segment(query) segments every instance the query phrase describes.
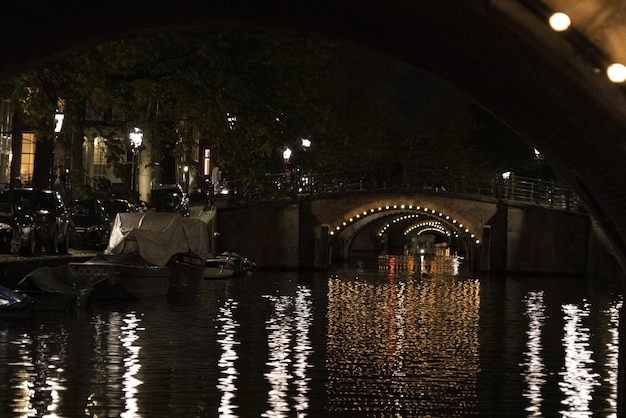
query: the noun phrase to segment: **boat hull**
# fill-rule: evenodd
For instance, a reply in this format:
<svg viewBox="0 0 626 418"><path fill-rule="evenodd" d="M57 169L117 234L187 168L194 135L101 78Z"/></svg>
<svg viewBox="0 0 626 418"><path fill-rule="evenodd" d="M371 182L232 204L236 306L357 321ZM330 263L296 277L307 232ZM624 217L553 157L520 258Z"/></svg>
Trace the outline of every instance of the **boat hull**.
<svg viewBox="0 0 626 418"><path fill-rule="evenodd" d="M170 260L167 265L169 269L169 285L168 294L193 294L198 293L203 279L204 260L198 256L192 253L186 254L175 254Z"/></svg>
<svg viewBox="0 0 626 418"><path fill-rule="evenodd" d="M219 279L232 277L234 274L234 267L233 263L223 258L215 258L206 260L203 272L203 277L206 279Z"/></svg>
<svg viewBox="0 0 626 418"><path fill-rule="evenodd" d="M23 278L18 284L18 292L28 296L32 303L28 303L28 310L37 311L73 310L87 305L93 288L93 283L88 280L84 280L76 275L67 265L52 267L41 267L34 270Z"/></svg>
<svg viewBox="0 0 626 418"><path fill-rule="evenodd" d="M96 299L142 299L165 296L168 294L169 284L169 267L125 264L94 260L81 263L70 263L70 267L81 277L88 278L93 284L92 297Z"/></svg>

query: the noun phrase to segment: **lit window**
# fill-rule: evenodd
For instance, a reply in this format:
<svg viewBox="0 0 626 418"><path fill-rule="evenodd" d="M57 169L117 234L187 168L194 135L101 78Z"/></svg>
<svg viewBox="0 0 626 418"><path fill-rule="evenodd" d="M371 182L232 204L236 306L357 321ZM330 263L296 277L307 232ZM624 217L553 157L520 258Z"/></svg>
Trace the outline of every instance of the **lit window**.
<svg viewBox="0 0 626 418"><path fill-rule="evenodd" d="M204 149L203 164L203 170L204 176L209 176L211 172L210 161L210 156L211 150L209 149Z"/></svg>
<svg viewBox="0 0 626 418"><path fill-rule="evenodd" d="M20 173L20 177L23 182L29 183L32 179L34 168L34 162L36 146L35 139L35 135L32 133L22 133L22 153Z"/></svg>

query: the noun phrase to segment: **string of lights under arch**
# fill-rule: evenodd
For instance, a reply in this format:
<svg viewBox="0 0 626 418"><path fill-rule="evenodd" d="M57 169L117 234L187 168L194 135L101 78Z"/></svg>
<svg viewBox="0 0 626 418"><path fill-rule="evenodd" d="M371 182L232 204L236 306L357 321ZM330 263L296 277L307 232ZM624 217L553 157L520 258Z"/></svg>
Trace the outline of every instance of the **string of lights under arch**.
<svg viewBox="0 0 626 418"><path fill-rule="evenodd" d="M441 223L446 225L450 231L470 240L476 245L480 244L480 241L473 232L455 219L448 215L434 209L417 205L407 204L398 204L394 205L389 205L373 207L368 210L360 211L346 217L335 225L331 225L329 229L330 237L339 235L343 231L351 227L356 223L361 221L366 217L387 212L407 211L400 215L392 222L403 219L407 219L410 217L419 217L420 214L424 214L431 218L437 218ZM384 228L391 224L387 224L379 232L380 235L384 232Z"/></svg>

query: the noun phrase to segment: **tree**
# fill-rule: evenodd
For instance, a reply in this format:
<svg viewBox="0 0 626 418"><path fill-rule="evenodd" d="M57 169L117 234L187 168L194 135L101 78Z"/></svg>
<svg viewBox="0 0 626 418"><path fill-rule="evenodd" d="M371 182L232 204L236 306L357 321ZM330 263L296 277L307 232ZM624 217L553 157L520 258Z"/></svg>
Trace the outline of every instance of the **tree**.
<svg viewBox="0 0 626 418"><path fill-rule="evenodd" d="M349 45L304 35L292 36L276 33L232 31L210 33L168 33L119 41L72 53L58 62L45 64L16 78L10 86L13 98L45 140L57 100L60 96L67 104L68 127L60 137L73 156L73 183L79 192L84 176L81 161L83 131L91 123L85 120L85 110L102 116L94 128L107 127L108 160L120 178L130 175L124 154L128 152L127 130L134 126L141 126L153 162L173 170L176 161L190 162L196 159L194 144L200 139L211 146L218 164L230 179L240 179L260 185L268 181L266 174L281 172L280 154L285 146L295 146L302 136L311 138L315 147L307 160L309 170L371 171L381 180L399 176L406 182L423 169L491 172L500 168L506 159L491 151L494 144L507 144L507 160L520 156L520 165L529 147L519 145L519 139L466 96L405 65ZM84 193L91 191L83 184Z"/></svg>

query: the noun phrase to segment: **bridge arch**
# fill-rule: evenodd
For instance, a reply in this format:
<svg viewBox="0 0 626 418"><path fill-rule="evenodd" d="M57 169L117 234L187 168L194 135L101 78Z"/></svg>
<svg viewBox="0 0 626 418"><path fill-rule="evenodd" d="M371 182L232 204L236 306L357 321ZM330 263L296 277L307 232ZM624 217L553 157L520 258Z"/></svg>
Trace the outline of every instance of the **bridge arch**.
<svg viewBox="0 0 626 418"><path fill-rule="evenodd" d="M361 239L360 242L369 241L369 245L359 248L360 252L376 253L380 255L434 255L434 249L430 247L418 247L409 243L409 236L415 237L428 232L436 234L444 239L434 239L437 243L445 245L449 251L463 259L467 263L469 271L479 264L480 240L475 233L454 218L436 210L425 207L401 204L378 207L348 217L331 230L330 251L332 256L343 259L349 259L356 251L355 247L360 235L367 235L365 240ZM399 241L391 249L389 245L391 231L398 228L403 230ZM367 226L374 225L374 231Z"/></svg>
<svg viewBox="0 0 626 418"><path fill-rule="evenodd" d="M396 225L396 229L402 227L403 235L420 235L426 228L448 236L446 244L451 246L453 251L464 258L471 267L479 267L483 228L487 221L495 215L497 208L494 202L466 199L442 193L422 194L406 192L384 192L372 193L354 192L339 196L319 197L310 205L320 225L327 225L329 237L327 259L335 259L348 260L357 246L360 251L388 253L390 248L384 248L384 234L388 233L390 225ZM397 255L410 252L410 248L402 248L396 245L392 252Z"/></svg>

